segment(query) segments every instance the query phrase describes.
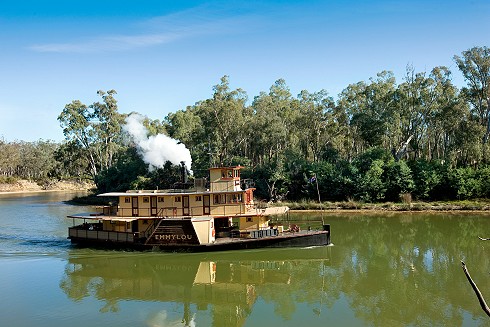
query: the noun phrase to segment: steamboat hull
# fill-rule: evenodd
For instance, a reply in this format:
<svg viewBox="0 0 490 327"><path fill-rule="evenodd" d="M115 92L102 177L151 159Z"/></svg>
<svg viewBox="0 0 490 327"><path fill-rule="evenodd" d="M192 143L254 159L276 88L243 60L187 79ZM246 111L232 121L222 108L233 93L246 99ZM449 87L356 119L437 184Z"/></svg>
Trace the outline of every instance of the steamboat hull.
<svg viewBox="0 0 490 327"><path fill-rule="evenodd" d="M121 241L105 239L94 239L72 236L70 237L72 244L82 247L88 247L108 249L124 249L144 251L183 252L206 252L270 248L306 247L315 246L324 246L330 244L330 231L329 225L325 225L325 231L309 231L266 237L254 239L224 238L217 239L215 243L205 244L186 244L178 243L174 244L170 243L164 244L147 244L136 241Z"/></svg>

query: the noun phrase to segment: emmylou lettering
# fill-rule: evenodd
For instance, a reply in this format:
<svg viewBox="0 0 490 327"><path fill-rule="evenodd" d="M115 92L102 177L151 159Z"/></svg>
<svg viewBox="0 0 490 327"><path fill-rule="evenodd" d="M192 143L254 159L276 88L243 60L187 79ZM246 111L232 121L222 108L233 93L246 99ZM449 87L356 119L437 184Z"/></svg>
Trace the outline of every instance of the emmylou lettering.
<svg viewBox="0 0 490 327"><path fill-rule="evenodd" d="M155 240L190 240L194 237L192 235L178 234L167 234L161 235L157 234L156 236L155 234Z"/></svg>

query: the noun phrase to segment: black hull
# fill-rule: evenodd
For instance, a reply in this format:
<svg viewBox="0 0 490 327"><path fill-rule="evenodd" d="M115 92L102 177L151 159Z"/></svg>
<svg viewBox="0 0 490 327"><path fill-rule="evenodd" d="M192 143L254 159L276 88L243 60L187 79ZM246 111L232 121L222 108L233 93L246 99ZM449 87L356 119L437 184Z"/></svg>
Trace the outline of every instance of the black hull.
<svg viewBox="0 0 490 327"><path fill-rule="evenodd" d="M116 242L104 240L98 240L72 237L71 242L79 246L111 249L155 250L169 252L202 252L223 251L251 249L270 248L304 247L315 246L322 246L330 244L330 235L329 231L312 231L308 232L302 232L291 234L253 239L230 239L232 238L217 239L216 243L199 245L189 244L171 244L149 245L140 243Z"/></svg>

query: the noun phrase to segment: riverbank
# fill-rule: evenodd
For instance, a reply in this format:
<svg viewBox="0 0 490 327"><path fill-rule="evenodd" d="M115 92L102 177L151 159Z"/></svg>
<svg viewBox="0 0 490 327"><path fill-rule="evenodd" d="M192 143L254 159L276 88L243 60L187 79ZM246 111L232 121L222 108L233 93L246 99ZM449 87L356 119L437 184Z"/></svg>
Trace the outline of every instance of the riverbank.
<svg viewBox="0 0 490 327"><path fill-rule="evenodd" d="M0 194L26 193L33 192L60 191L89 191L95 187L92 183L75 181L54 181L43 185L33 182L26 180L18 180L12 183L0 183Z"/></svg>

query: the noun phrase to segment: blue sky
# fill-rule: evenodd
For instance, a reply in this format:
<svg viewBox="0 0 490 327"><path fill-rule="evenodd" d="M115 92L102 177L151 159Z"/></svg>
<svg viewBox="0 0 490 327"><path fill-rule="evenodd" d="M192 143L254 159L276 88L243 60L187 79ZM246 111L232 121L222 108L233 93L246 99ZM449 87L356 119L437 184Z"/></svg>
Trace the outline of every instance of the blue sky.
<svg viewBox="0 0 490 327"><path fill-rule="evenodd" d="M383 70L394 71L398 84L402 82L407 64L413 65L418 73L443 65L451 68L455 84L461 87L464 83L452 57L474 46L490 46L490 2L486 0L406 1L385 0L373 1L169 1L162 0L118 1L56 1L18 0L0 2L0 138L9 141L64 140L57 118L64 106L74 100L79 100L88 105L99 100L97 90L116 89L120 113L136 111L153 119L162 119L169 114L212 96L212 88L225 75L229 75L231 88L243 88L251 100L262 91L267 92L277 79L284 78L294 96L304 89L314 92L325 88L334 98L349 84L367 80Z"/></svg>

